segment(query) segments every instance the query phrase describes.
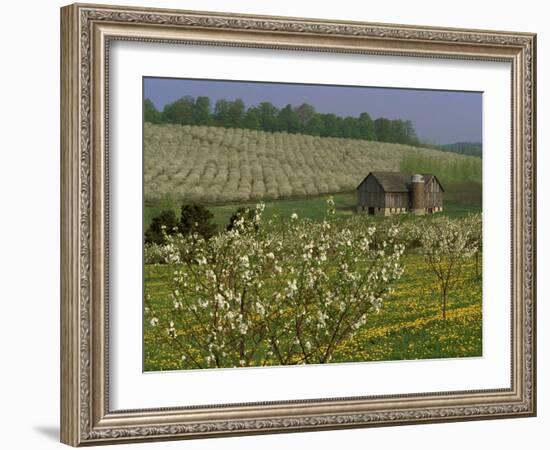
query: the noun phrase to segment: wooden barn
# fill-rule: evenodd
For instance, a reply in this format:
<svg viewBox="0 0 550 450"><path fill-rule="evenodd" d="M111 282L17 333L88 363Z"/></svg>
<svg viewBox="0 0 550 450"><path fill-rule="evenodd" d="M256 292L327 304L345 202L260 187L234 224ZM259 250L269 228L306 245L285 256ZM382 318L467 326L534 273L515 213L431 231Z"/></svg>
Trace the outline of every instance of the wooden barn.
<svg viewBox="0 0 550 450"><path fill-rule="evenodd" d="M399 172L370 172L357 188L358 196L358 212L366 213L372 215L385 215L410 212L418 215L435 213L443 210L443 198L444 188L434 174L407 174Z"/></svg>

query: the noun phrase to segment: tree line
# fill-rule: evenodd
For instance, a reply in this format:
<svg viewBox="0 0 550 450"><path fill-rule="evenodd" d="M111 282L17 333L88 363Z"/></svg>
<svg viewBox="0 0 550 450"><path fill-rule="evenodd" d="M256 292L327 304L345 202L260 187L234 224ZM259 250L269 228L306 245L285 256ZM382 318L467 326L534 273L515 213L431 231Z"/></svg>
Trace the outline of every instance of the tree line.
<svg viewBox="0 0 550 450"><path fill-rule="evenodd" d="M395 143L417 146L422 145L410 120L380 118L373 120L367 112L363 112L357 117L348 116L342 117L332 113L318 113L313 106L307 103L296 106L289 104L280 109L269 102L262 102L255 106L246 107L242 99L237 99L232 101L223 99L216 101L214 105L208 96L186 96L164 106L160 112L149 98L144 100L144 121L156 124L202 125L255 130L270 132L284 132L292 134L302 134L323 137L336 137Z"/></svg>
<svg viewBox="0 0 550 450"><path fill-rule="evenodd" d="M455 153L464 155L482 157L482 144L474 142L458 142L456 143L436 146L443 151L447 151Z"/></svg>

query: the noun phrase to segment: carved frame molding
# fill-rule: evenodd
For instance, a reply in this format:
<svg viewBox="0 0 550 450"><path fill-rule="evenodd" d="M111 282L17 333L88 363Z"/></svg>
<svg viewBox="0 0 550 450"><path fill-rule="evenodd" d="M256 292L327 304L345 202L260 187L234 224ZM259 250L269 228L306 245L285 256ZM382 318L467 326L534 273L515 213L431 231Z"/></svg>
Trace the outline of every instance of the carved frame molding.
<svg viewBox="0 0 550 450"><path fill-rule="evenodd" d="M535 134L536 38L534 34L318 20L74 4L61 9L61 86L62 92L61 137L62 228L61 269L61 353L61 440L73 446L134 441L317 430L337 428L528 416L536 414L535 264L536 228L535 193ZM107 265L108 187L108 72L109 44L114 40L129 40L316 51L413 56L417 57L509 61L512 67L512 246L512 386L508 389L438 393L426 393L380 397L277 402L159 410L110 411L108 405L108 269Z"/></svg>

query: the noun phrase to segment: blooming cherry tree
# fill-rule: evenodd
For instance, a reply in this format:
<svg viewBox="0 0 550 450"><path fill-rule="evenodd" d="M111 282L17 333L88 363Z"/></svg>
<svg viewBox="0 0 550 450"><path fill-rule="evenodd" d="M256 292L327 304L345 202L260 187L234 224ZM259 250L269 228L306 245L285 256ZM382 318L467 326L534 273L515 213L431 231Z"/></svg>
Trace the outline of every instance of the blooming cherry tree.
<svg viewBox="0 0 550 450"><path fill-rule="evenodd" d="M449 290L455 285L462 270L463 263L478 251L478 243L475 237L476 229L470 219L450 219L444 215L430 220L423 221L417 228L418 237L421 243L421 249L432 272L437 278L439 282L442 311L442 319L446 319Z"/></svg>
<svg viewBox="0 0 550 450"><path fill-rule="evenodd" d="M358 330L367 323L369 315L378 312L394 283L402 274L400 259L404 249L398 238L398 228L392 225L378 230L368 218L357 216L343 221L334 217L334 202L329 198L327 218L321 222L313 222L294 214L287 220L265 221L262 216L264 206L260 203L244 220L245 214L235 221L232 228L207 240L193 235L169 236L162 253L175 268L172 279L172 307L164 323L154 320L155 330L181 352L181 368L238 367L280 364L328 363L339 345L355 336ZM149 310L151 326L156 312Z"/></svg>

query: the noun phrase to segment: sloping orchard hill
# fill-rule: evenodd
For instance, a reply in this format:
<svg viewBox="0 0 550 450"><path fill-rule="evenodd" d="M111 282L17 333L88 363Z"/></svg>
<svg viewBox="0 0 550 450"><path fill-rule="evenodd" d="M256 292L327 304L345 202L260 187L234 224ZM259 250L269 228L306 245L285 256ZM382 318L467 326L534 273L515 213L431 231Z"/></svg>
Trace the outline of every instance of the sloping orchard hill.
<svg viewBox="0 0 550 450"><path fill-rule="evenodd" d="M370 171L399 171L405 158L435 163L439 166L474 167L481 166L480 158L418 147L364 140L328 137L216 127L163 124L163 125L144 124L144 186L146 202L157 203L168 196L177 201L194 201L202 203L246 202L251 201L304 197L352 191Z"/></svg>

